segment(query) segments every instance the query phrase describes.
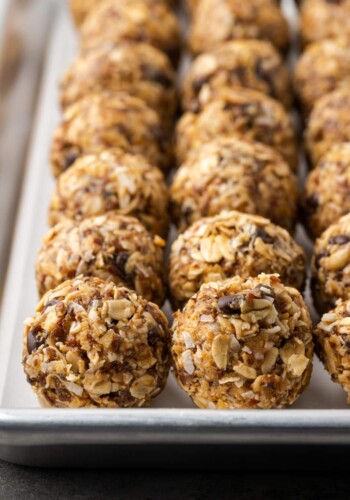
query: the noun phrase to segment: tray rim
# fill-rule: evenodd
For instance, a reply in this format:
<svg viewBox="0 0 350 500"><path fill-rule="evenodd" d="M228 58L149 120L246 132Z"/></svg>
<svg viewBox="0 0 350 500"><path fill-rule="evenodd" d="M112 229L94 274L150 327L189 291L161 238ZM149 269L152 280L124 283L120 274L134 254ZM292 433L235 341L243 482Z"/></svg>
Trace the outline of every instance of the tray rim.
<svg viewBox="0 0 350 500"><path fill-rule="evenodd" d="M34 409L22 410L0 409L0 446L16 446L85 445L107 444L111 445L172 444L180 445L197 444L232 445L236 444L273 445L350 445L350 422L348 410L251 410L145 409L116 410L100 409L71 410L63 409Z"/></svg>

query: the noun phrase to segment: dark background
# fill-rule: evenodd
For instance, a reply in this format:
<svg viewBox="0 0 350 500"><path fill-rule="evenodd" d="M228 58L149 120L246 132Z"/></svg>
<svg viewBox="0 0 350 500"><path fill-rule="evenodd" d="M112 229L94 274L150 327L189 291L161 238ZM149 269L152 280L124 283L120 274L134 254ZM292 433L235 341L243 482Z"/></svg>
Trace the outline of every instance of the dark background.
<svg viewBox="0 0 350 500"><path fill-rule="evenodd" d="M235 471L222 473L218 472L181 472L177 471L161 472L146 472L138 471L122 472L115 470L58 470L27 468L0 462L0 498L6 500L26 498L27 499L96 499L111 498L119 500L144 500L163 499L200 500L213 499L218 500L233 499L245 500L250 499L284 500L305 498L318 500L329 499L333 500L350 499L350 472L335 473L326 471L305 473L301 472L240 472Z"/></svg>

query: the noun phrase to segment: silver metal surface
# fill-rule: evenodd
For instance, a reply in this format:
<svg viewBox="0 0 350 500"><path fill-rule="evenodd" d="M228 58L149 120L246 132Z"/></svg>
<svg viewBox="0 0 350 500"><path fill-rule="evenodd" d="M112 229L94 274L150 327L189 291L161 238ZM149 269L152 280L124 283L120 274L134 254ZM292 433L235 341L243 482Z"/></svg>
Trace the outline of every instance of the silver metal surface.
<svg viewBox="0 0 350 500"><path fill-rule="evenodd" d="M23 128L28 131L28 122L34 123L20 203L0 321L0 458L28 465L66 466L213 467L220 465L238 468L252 467L252 463L261 468L276 467L276 461L281 468L290 466L289 458L292 449L298 448L299 459L309 460L305 447L336 446L350 446L350 412L346 409L345 396L339 386L332 384L322 367L317 363L310 388L300 399L294 409L270 411L211 411L194 409L190 400L171 379L165 391L153 404L153 409L115 410L47 410L38 408L36 399L25 380L21 366L21 340L24 318L33 312L37 300L34 278L34 259L42 236L46 230L46 210L53 183L49 170L48 159L51 135L59 116L57 85L60 75L76 52L76 39L62 0L56 4L56 10L52 11L53 3L46 0L26 2L32 6L32 23L38 24L38 18L43 32L50 26L49 13L57 12L49 43L40 41L34 65L37 79L41 64L44 68L35 121L30 112L34 102L27 103L22 93L22 105L26 109ZM15 159L18 166L25 152L16 138L17 128L22 121L17 107L6 118L8 139L0 142L0 168L4 170L4 157ZM6 191L12 182L8 176L1 177L0 187ZM29 40L33 25L29 26L23 42L26 47ZM9 216L8 210L1 214L3 224ZM34 74L31 95L35 94ZM273 456L273 461L266 460L266 456ZM10 107L10 101L6 97L5 104Z"/></svg>

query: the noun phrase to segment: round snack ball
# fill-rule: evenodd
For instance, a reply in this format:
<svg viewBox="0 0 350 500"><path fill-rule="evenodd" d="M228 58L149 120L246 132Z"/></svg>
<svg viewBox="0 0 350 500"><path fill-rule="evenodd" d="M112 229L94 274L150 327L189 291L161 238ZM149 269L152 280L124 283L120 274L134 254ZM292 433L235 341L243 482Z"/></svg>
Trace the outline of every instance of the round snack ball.
<svg viewBox="0 0 350 500"><path fill-rule="evenodd" d="M239 86L256 90L273 97L289 108L292 102L289 73L280 55L270 42L261 40L236 40L231 42L227 42L211 52L200 55L193 62L184 81L182 97L183 108L192 111L197 111L202 108L225 87Z"/></svg>
<svg viewBox="0 0 350 500"><path fill-rule="evenodd" d="M341 35L345 36L350 35L350 0L303 0L300 12L300 33L302 41L304 45L317 41L325 39L335 38Z"/></svg>
<svg viewBox="0 0 350 500"><path fill-rule="evenodd" d="M75 23L77 27L80 27L83 22L89 13L94 9L104 2L106 0L70 0L70 9ZM175 3L175 0L162 0L166 3L171 4ZM149 1L155 1L151 0ZM157 1L163 1L159 0Z"/></svg>
<svg viewBox="0 0 350 500"><path fill-rule="evenodd" d="M312 370L313 345L311 320L301 294L295 289L284 286L275 275L260 275L259 277L246 279L238 276L228 280L204 284L198 293L191 298L181 313L177 311L172 329L171 350L176 376L180 384L198 407L203 408L230 409L237 408L245 409L256 408L268 409L275 408L282 408L292 404L308 385Z"/></svg>
<svg viewBox="0 0 350 500"><path fill-rule="evenodd" d="M143 155L153 164L163 169L167 168L170 162L170 146L159 118L156 112L148 107L141 99L124 94L113 94L101 93L88 95L66 109L61 123L54 133L51 154L52 171L55 176L59 175L72 165L77 158L85 154L96 154L108 148L119 147L128 153Z"/></svg>
<svg viewBox="0 0 350 500"><path fill-rule="evenodd" d="M147 301L129 289L117 286L113 283L90 277L79 277L63 283L53 290L47 292L41 300L33 317L26 319L25 326L23 348L23 367L28 380L43 406L68 408L97 407L113 408L128 407L141 407L149 404L151 399L158 395L165 386L169 369L169 354L168 349L169 333L167 320L157 305Z"/></svg>
<svg viewBox="0 0 350 500"><path fill-rule="evenodd" d="M347 403L350 403L350 373L349 369L350 349L350 300L338 302L337 307L324 315L314 331L315 349L318 356L334 382L339 383L347 394Z"/></svg>
<svg viewBox="0 0 350 500"><path fill-rule="evenodd" d="M346 38L345 37L332 40L322 40L309 45L300 57L295 69L295 88L302 106L306 112L309 112L314 106L318 99L339 87L342 85L349 85L350 61L350 37Z"/></svg>
<svg viewBox="0 0 350 500"><path fill-rule="evenodd" d="M102 48L79 56L65 73L61 83L61 105L65 108L89 94L107 91L111 93L125 92L134 97L138 97L159 114L162 122L168 129L172 127L177 106L177 100L175 86L175 72L167 56L152 46L140 43L131 45L125 44L110 49Z"/></svg>
<svg viewBox="0 0 350 500"><path fill-rule="evenodd" d="M170 191L173 220L181 232L201 217L217 215L224 210L237 210L241 212L261 215L291 231L294 227L296 216L297 194L297 181L288 166L279 154L271 148L258 143L242 141L238 139L220 138L199 148L190 155L186 163L182 165L175 175Z"/></svg>
<svg viewBox="0 0 350 500"><path fill-rule="evenodd" d="M186 112L177 124L177 138L176 151L178 163L182 163L190 151L203 145L219 136L236 137L258 141L274 148L281 153L295 172L297 165L297 148L295 134L291 120L284 108L280 103L262 93L247 89L235 87L231 89L225 88L209 103L198 113Z"/></svg>
<svg viewBox="0 0 350 500"><path fill-rule="evenodd" d="M315 165L322 157L326 153L335 145L350 141L350 86L340 88L324 96L318 100L310 115L305 135L306 147L312 165Z"/></svg>
<svg viewBox="0 0 350 500"><path fill-rule="evenodd" d="M319 239L317 239L315 244L312 261L312 289L315 306L320 313L326 312L335 307L339 299L345 300L350 299L350 214L347 214L323 232Z"/></svg>
<svg viewBox="0 0 350 500"><path fill-rule="evenodd" d="M315 169L311 171L306 181L303 199L304 216L305 225L311 237L318 237L326 229L343 215L350 212L350 143L343 143L335 146L321 158Z"/></svg>
<svg viewBox="0 0 350 500"><path fill-rule="evenodd" d="M95 49L104 45L118 45L123 42L147 43L166 53L175 64L178 60L181 44L181 32L179 23L175 15L164 1L126 0L121 1L111 0L104 0L102 4L94 9L87 17L81 27L81 37L80 41L82 51Z"/></svg>
<svg viewBox="0 0 350 500"><path fill-rule="evenodd" d="M67 218L79 221L88 217L104 214L109 211L114 211L123 215L130 215L139 219L150 232L163 236L167 235L168 223L168 194L163 175L157 168L150 165L143 157L127 154L120 150L115 149L105 151L98 155L83 156L76 161L73 166L58 178L56 188L52 196L49 212L49 222L51 226Z"/></svg>
<svg viewBox="0 0 350 500"><path fill-rule="evenodd" d="M199 220L176 239L172 246L170 256L169 285L174 308L180 308L198 291L203 283L221 281L234 276L240 276L244 278L254 277L263 272L271 274L279 274L283 283L301 290L305 280L305 254L302 248L297 245L286 230L272 223L267 219L254 215L232 211L222 213L216 216Z"/></svg>
<svg viewBox="0 0 350 500"><path fill-rule="evenodd" d="M235 39L263 39L268 40L280 50L285 51L289 44L289 31L288 24L280 9L274 0L251 0L247 3L240 0L201 0L194 13L189 39L190 50L195 54L207 52L216 48L223 42Z"/></svg>
<svg viewBox="0 0 350 500"><path fill-rule="evenodd" d="M36 260L36 276L38 291L40 296L67 280L72 279L80 275L97 277L106 281L113 281L116 285L128 287L144 298L160 305L164 303L165 291L163 279L163 248L166 242L157 236L152 236L138 220L132 217L117 214L113 211L103 215L85 219L81 222L67 220L57 225L48 232L44 239Z"/></svg>

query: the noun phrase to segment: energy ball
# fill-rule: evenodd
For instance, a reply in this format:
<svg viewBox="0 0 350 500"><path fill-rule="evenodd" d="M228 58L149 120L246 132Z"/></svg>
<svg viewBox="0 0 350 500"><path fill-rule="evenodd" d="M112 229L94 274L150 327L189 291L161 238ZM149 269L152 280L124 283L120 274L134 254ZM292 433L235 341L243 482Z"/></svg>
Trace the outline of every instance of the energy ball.
<svg viewBox="0 0 350 500"><path fill-rule="evenodd" d="M350 142L350 87L343 87L326 95L319 99L311 112L306 131L305 138L307 152L312 165L316 165L323 155L329 151L334 145L343 143Z"/></svg>
<svg viewBox="0 0 350 500"><path fill-rule="evenodd" d="M154 234L166 236L168 227L168 194L163 175L157 168L152 166L141 156L130 155L118 150L107 150L98 155L91 155L82 157L75 162L73 166L58 178L56 188L52 196L49 212L49 222L51 226L67 218L79 221L92 216L102 215L110 211L123 215L129 215L138 218L147 229Z"/></svg>
<svg viewBox="0 0 350 500"><path fill-rule="evenodd" d="M175 72L167 56L152 46L140 43L132 45L120 45L111 49L102 48L79 56L64 75L61 84L61 107L66 108L88 94L107 91L112 94L121 92L125 92L134 97L138 97L158 113L163 124L170 129L173 124L177 106L177 99L175 87Z"/></svg>
<svg viewBox="0 0 350 500"><path fill-rule="evenodd" d="M350 35L350 0L303 0L300 12L300 32L302 43L305 45L317 41L325 39L335 38L341 35L345 36Z"/></svg>
<svg viewBox="0 0 350 500"><path fill-rule="evenodd" d="M232 42L226 42L212 52L203 54L197 57L191 65L184 82L182 96L183 108L195 112L201 109L225 87L239 86L259 91L277 99L289 109L292 103L289 73L280 55L270 42L259 40L237 40Z"/></svg>
<svg viewBox="0 0 350 500"><path fill-rule="evenodd" d="M81 28L80 34L81 51L87 51L103 46L119 45L123 42L147 43L166 53L175 64L178 60L181 44L181 32L179 23L175 15L164 1L126 0L121 1L111 0L105 0L97 7L86 18Z"/></svg>
<svg viewBox="0 0 350 500"><path fill-rule="evenodd" d="M181 164L186 158L190 151L220 136L235 137L261 142L274 148L281 153L295 172L297 165L297 149L295 133L289 116L282 105L273 99L259 92L238 87L230 89L223 89L218 96L209 103L198 113L186 112L177 124L177 139L176 152L178 163Z"/></svg>
<svg viewBox="0 0 350 500"><path fill-rule="evenodd" d="M240 276L246 278L257 276L263 272L270 274L278 273L283 283L301 290L305 280L305 253L294 241L288 232L264 218L254 215L248 215L234 211L221 213L217 216L202 219L193 224L189 229L179 236L172 246L170 255L169 286L174 308L180 308L198 291L203 283L225 280L234 276Z"/></svg>
<svg viewBox="0 0 350 500"><path fill-rule="evenodd" d="M260 215L285 228L289 231L293 231L296 217L297 195L297 181L286 163L276 151L262 144L226 138L220 138L195 150L177 172L170 190L173 221L181 231L203 217L216 215L225 210L236 210L241 212Z"/></svg>
<svg viewBox="0 0 350 500"><path fill-rule="evenodd" d="M312 289L315 306L321 314L335 307L339 299L344 300L350 299L350 213L332 225L324 232L316 242L314 249L312 261Z"/></svg>
<svg viewBox="0 0 350 500"><path fill-rule="evenodd" d="M309 45L300 57L295 69L295 86L298 97L304 111L309 112L314 106L318 99L339 87L343 85L350 85L349 75L350 73L350 37L331 40L323 40Z"/></svg>
<svg viewBox="0 0 350 500"><path fill-rule="evenodd" d="M66 280L72 279L80 275L97 277L105 281L112 281L118 286L124 286L134 290L139 295L150 301L163 305L165 294L163 278L163 248L166 242L157 236L152 236L138 220L133 217L119 215L114 212L110 212L104 215L85 219L81 222L68 220L53 227L44 238L36 263L36 277L38 290L40 297Z"/></svg>
<svg viewBox="0 0 350 500"><path fill-rule="evenodd" d="M189 39L190 50L195 54L207 52L216 48L225 41L236 39L262 39L270 41L278 50L285 51L289 46L289 31L288 24L280 9L274 0L251 0L247 3L240 0L201 0L194 13Z"/></svg>
<svg viewBox="0 0 350 500"><path fill-rule="evenodd" d="M347 403L350 403L350 373L349 369L350 349L350 301L346 300L339 303L336 308L325 314L323 316L320 322L314 330L315 349L325 368L329 373L333 381L341 385L344 390L347 394Z"/></svg>
<svg viewBox="0 0 350 500"><path fill-rule="evenodd" d="M83 22L89 13L94 9L102 4L106 0L70 0L70 9L75 23L77 27L80 27ZM166 3L172 4L176 2L172 0L162 0ZM151 2L155 0L149 0ZM163 1L159 0L157 1Z"/></svg>
<svg viewBox="0 0 350 500"><path fill-rule="evenodd" d="M204 284L196 295L190 299L182 312L177 312L172 329L171 350L176 376L181 386L199 408L220 409L260 409L282 408L293 404L309 383L312 370L313 344L311 319L301 294L295 289L284 286L275 275L260 275L259 277L246 279L238 276L228 280Z"/></svg>
<svg viewBox="0 0 350 500"><path fill-rule="evenodd" d="M335 146L327 153L323 156L314 170L309 175L306 181L303 199L304 216L305 225L311 237L317 237L332 224L336 221L343 215L350 212L350 143L343 143Z"/></svg>
<svg viewBox="0 0 350 500"><path fill-rule="evenodd" d="M68 280L44 295L37 307L36 315L26 320L23 345L23 367L28 380L43 406L69 408L102 407L106 408L137 407L148 405L152 399L160 393L166 384L169 367L169 355L168 344L169 340L168 321L157 306L138 296L135 292L123 287L118 287L113 283L90 277L79 277L73 280Z"/></svg>
<svg viewBox="0 0 350 500"><path fill-rule="evenodd" d="M153 164L165 170L170 162L170 146L164 129L156 112L146 106L144 102L138 98L132 97L126 94L114 94L101 93L88 95L66 109L61 123L54 132L51 154L52 172L56 177L69 168L77 158L85 154L97 154L109 148L121 148L127 153L143 155Z"/></svg>

